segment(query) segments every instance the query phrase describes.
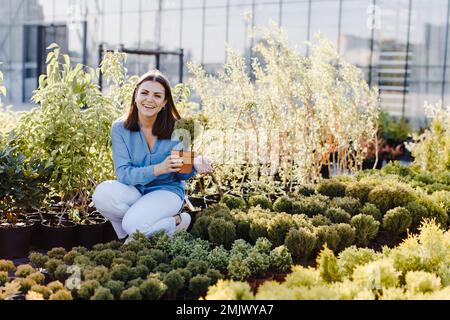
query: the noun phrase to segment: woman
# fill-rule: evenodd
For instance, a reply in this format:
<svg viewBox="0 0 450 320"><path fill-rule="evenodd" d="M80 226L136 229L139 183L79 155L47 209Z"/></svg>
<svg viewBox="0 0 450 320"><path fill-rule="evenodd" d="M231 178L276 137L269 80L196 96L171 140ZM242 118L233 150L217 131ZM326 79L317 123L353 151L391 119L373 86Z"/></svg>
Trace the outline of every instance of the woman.
<svg viewBox="0 0 450 320"><path fill-rule="evenodd" d="M112 152L117 181L106 181L98 185L93 195L93 200L97 210L111 222L119 239L124 239L138 230L148 236L162 229L171 235L178 230L186 230L189 226L191 219L189 214L180 212L183 207L184 197L184 181L198 173L209 173L214 171L208 159L199 157L194 160L194 165L191 173L185 174L178 173L183 165L183 159L169 153L180 141L171 139L175 123L180 117L173 101L170 85L167 79L158 71L154 70L143 75L138 82L133 93L132 104L126 117L119 119L113 123L111 130Z"/></svg>

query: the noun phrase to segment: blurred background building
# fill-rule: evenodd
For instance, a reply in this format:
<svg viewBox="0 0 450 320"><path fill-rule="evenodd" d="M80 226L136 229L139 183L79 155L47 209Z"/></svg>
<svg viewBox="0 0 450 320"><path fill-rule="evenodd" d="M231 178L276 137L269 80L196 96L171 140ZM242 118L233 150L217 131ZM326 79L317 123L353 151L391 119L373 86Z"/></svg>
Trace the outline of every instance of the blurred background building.
<svg viewBox="0 0 450 320"><path fill-rule="evenodd" d="M422 123L424 119L423 107L424 101L450 103L449 22L450 0L194 0L0 0L0 59L8 94L4 102L13 105L15 110L29 109L32 92L36 87L39 75L45 71L46 47L53 42L58 43L72 58L74 63L83 63L94 67L98 66L100 45L108 49L121 48L146 51L153 50L178 51L183 48L183 81L189 77L186 67L187 60L202 63L208 72L215 73L226 60L225 42L249 58L254 41L247 36L246 28L250 25L269 25L271 19L286 29L290 43L298 46L301 53L308 55L308 49L303 42L313 39L315 33L320 32L335 43L342 56L362 69L370 85L378 85L381 90L381 107L395 116L405 116L415 124ZM160 69L169 76L173 85L180 80L180 58L174 55L162 55L158 62L156 56L135 54L129 54L127 66L131 73L140 74L159 65ZM251 21L244 19L245 12L253 13Z"/></svg>

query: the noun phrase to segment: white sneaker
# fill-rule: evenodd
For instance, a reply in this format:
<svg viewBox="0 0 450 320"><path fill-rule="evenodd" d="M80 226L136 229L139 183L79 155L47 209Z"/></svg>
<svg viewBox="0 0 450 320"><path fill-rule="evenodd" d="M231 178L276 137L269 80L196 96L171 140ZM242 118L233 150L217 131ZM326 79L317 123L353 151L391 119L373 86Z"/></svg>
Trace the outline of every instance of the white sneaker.
<svg viewBox="0 0 450 320"><path fill-rule="evenodd" d="M182 230L186 231L190 225L191 221L191 216L186 212L183 212L179 213L181 221L180 222L177 226L176 224L175 232L178 231Z"/></svg>

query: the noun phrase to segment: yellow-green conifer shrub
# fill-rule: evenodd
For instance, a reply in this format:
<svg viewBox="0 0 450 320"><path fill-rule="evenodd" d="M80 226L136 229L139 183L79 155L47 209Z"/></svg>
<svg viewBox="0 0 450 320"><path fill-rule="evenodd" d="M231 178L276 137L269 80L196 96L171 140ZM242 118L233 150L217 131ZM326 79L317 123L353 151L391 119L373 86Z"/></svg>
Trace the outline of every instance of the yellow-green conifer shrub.
<svg viewBox="0 0 450 320"><path fill-rule="evenodd" d="M251 289L248 283L238 282L233 281L229 280L224 280L220 279L213 287L209 287L205 300L253 300L254 298L253 294L251 293Z"/></svg>

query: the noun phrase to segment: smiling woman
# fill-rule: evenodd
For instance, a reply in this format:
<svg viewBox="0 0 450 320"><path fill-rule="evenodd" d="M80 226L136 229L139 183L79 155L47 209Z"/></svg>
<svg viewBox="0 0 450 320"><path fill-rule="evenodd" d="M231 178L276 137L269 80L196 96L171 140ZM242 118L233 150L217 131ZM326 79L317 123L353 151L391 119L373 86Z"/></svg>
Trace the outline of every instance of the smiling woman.
<svg viewBox="0 0 450 320"><path fill-rule="evenodd" d="M194 165L191 171L187 173L179 173L183 163L183 159L176 155L171 155L171 150L180 143L177 139L172 139L175 123L180 117L173 100L169 82L157 69L143 75L138 82L134 90L131 104L128 114L123 118L119 119L112 125L111 134L113 157L117 180L102 182L96 189L93 195L93 200L99 212L110 220L119 238L123 239L137 231L141 232L148 236L162 229L170 235L179 230L185 230L189 227L191 220L190 215L181 211L184 199L184 181L198 173L212 173L212 168L208 161L202 161L201 165Z"/></svg>

